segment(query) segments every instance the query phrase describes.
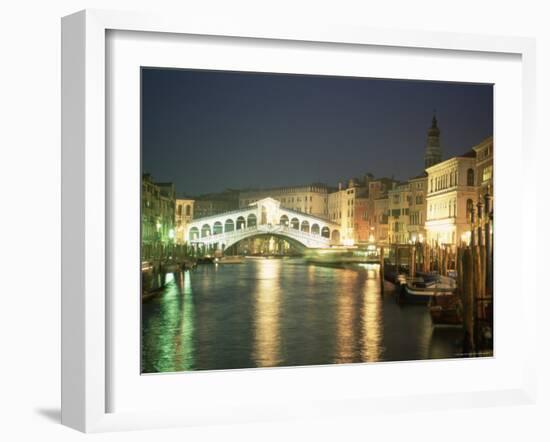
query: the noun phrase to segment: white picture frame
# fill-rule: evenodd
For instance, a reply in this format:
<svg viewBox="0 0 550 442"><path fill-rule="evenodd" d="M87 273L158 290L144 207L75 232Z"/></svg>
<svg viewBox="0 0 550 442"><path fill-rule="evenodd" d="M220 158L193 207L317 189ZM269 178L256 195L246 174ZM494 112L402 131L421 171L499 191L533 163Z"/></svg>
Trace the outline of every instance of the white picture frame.
<svg viewBox="0 0 550 442"><path fill-rule="evenodd" d="M106 34L110 31L137 31L179 35L217 36L292 42L335 43L342 45L365 45L383 48L426 49L473 52L477 54L514 54L521 57L522 92L521 148L522 174L528 174L534 154L535 58L535 40L525 38L351 28L339 25L309 24L299 27L261 23L214 23L209 21L110 11L86 10L63 18L62 25L62 412L62 424L87 432L204 424L219 422L245 422L258 420L350 414L367 414L373 410L429 409L493 405L504 403L533 403L536 391L534 357L536 339L526 339L525 352L519 355L523 369L520 383L498 389L464 391L460 393L432 393L407 397L391 394L374 400L370 397L331 396L285 407L281 403L256 414L248 403L235 408L237 415L212 414L200 409L192 416L176 409L109 412L108 397L111 386L108 375L111 355L107 335L111 317L106 290L108 283L108 247L110 230L106 227L109 214L108 160L106 122L108 115L106 74ZM536 192L522 187L520 191L525 209L521 220L534 219ZM523 277L520 306L536 305L534 281ZM520 320L526 337L534 337L535 324L524 316ZM534 253L535 243L520 240L522 258ZM277 371L263 370L257 380L269 381ZM530 228L524 221L520 229L520 236ZM527 266L522 265L520 271L526 276ZM218 376L230 376L221 372Z"/></svg>

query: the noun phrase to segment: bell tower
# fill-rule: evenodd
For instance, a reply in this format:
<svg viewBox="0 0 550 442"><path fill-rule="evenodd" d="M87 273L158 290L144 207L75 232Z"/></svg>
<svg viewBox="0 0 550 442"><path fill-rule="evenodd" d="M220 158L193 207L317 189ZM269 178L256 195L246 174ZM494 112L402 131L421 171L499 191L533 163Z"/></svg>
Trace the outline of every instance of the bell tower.
<svg viewBox="0 0 550 442"><path fill-rule="evenodd" d="M432 120L432 124L428 132L427 142L425 152L424 160L425 164L425 168L427 168L438 163L442 161L442 154L439 137L440 135L440 131L437 125L437 121L434 110L434 114Z"/></svg>

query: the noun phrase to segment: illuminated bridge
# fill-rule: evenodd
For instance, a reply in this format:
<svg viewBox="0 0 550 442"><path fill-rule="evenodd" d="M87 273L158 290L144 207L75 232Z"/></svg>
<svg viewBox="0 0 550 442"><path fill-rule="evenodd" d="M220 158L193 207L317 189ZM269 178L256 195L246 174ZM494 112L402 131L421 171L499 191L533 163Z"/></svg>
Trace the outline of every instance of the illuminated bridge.
<svg viewBox="0 0 550 442"><path fill-rule="evenodd" d="M306 248L326 248L340 243L340 225L328 220L297 211L282 208L279 201L271 198L264 198L242 209L197 219L188 224L186 233L189 243L224 250L245 239L263 235L271 235L285 239L292 243L296 243Z"/></svg>

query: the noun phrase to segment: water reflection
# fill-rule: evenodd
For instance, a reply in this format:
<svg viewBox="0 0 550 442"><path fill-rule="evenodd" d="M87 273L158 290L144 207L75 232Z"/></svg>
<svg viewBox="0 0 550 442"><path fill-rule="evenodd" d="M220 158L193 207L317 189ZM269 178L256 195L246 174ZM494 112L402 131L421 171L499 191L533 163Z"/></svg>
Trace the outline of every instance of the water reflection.
<svg viewBox="0 0 550 442"><path fill-rule="evenodd" d="M146 361L142 360L142 371L155 371L162 372L174 370L174 352L175 348L174 343L176 343L181 315L181 306L180 289L172 273L166 275L167 284L161 296L151 302L151 308L157 313L150 318L142 329L142 347L151 355Z"/></svg>
<svg viewBox="0 0 550 442"><path fill-rule="evenodd" d="M366 266L366 276L362 293L363 297L363 301L361 310L362 324L362 335L361 360L369 362L375 362L381 360L382 350L383 329L382 322L382 300L380 291L379 272L379 266L370 264Z"/></svg>
<svg viewBox="0 0 550 442"><path fill-rule="evenodd" d="M381 295L378 264L348 269L314 266L299 259L247 259L244 264L211 266L200 266L196 271L181 273L171 279L162 293L142 305L142 371L155 372L342 363L411 360L455 357L460 351L461 333L456 330L433 330L426 306L398 306L390 292Z"/></svg>
<svg viewBox="0 0 550 442"><path fill-rule="evenodd" d="M340 283L338 287L338 291L334 294L337 298L337 328L336 347L337 351L335 361L337 363L347 363L355 361L355 347L357 343L355 335L356 328L354 324L357 311L354 304L354 300L358 286L359 273L353 270L347 269L340 271L339 278Z"/></svg>
<svg viewBox="0 0 550 442"><path fill-rule="evenodd" d="M193 340L194 330L194 321L195 317L190 272L180 273L183 298L182 311L180 329L181 331L179 335L181 339L181 344L180 349L176 348L176 353L178 356L176 371L189 370L194 367L194 359L195 349Z"/></svg>
<svg viewBox="0 0 550 442"><path fill-rule="evenodd" d="M281 289L280 285L282 261L278 259L258 260L256 271L257 286L254 294L255 300L255 315L254 353L253 357L258 367L266 367L280 365L281 356L280 351L280 301Z"/></svg>

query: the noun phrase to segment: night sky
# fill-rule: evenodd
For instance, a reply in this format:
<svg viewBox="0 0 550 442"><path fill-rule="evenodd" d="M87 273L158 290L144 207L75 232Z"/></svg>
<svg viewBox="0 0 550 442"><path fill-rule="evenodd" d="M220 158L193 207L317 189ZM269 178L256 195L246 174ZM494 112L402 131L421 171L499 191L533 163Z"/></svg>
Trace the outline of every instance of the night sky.
<svg viewBox="0 0 550 442"><path fill-rule="evenodd" d="M336 77L288 75L215 71L142 69L142 171L151 173L155 181L174 181L178 195L198 195L230 188L237 189L304 184L319 182L334 185L351 177L362 177L367 171L378 177L385 176L403 180L421 173L427 133L435 108L441 135L443 157L448 158L465 152L484 138L493 134L493 85Z"/></svg>

